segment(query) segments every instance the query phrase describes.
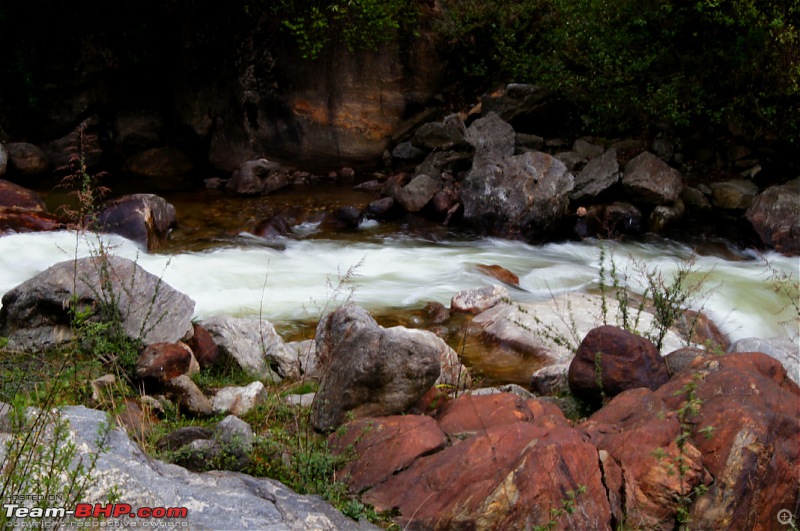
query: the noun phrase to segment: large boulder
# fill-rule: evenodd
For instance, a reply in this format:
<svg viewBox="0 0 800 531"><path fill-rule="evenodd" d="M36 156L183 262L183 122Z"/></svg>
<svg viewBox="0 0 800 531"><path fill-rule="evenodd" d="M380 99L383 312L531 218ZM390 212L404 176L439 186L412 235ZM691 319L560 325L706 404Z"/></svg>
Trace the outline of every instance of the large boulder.
<svg viewBox="0 0 800 531"><path fill-rule="evenodd" d="M106 505L112 495L132 506L132 515L141 507L163 507L188 508L185 516L179 519L125 518L125 523L139 527L184 525L192 529L251 529L305 531L311 529L327 531L378 529L371 525L351 520L316 496L298 495L276 480L265 478L255 478L241 473L218 471L197 474L176 465L165 463L146 455L136 443L131 440L123 429L108 426L109 413L78 406L62 408L59 418L67 424L67 443L76 450L71 467L93 463L92 473L87 475L91 485L80 498L81 503ZM242 441L241 430L232 430L223 424L235 422L228 418L217 427L217 438L224 443L228 433L234 434L232 439ZM6 445L0 443L0 457L5 458ZM9 434L0 434L0 439L6 440ZM47 473L40 469L30 473Z"/></svg>
<svg viewBox="0 0 800 531"><path fill-rule="evenodd" d="M779 361L786 370L789 376L796 384L800 385L800 345L795 341L788 339L781 338L765 339L750 337L748 338L742 338L736 341L729 346L726 353L758 352L766 354Z"/></svg>
<svg viewBox="0 0 800 531"><path fill-rule="evenodd" d="M627 163L622 179L622 183L626 191L634 200L653 205L671 204L679 198L684 186L683 178L679 171L671 167L655 155L648 152L644 152Z"/></svg>
<svg viewBox="0 0 800 531"><path fill-rule="evenodd" d="M569 387L575 395L587 401L598 402L603 398L610 398L628 389L643 387L656 390L670 379L666 363L655 346L650 340L618 327L605 325L591 330L581 343L570 366L568 375Z"/></svg>
<svg viewBox="0 0 800 531"><path fill-rule="evenodd" d="M394 200L408 212L416 213L423 209L443 187L442 181L425 174L421 174L414 177L408 184L397 190L393 197Z"/></svg>
<svg viewBox="0 0 800 531"><path fill-rule="evenodd" d="M501 118L496 113L490 112L483 117L472 123L465 133L465 139L474 149L477 157L493 154L502 157L513 155L516 141L516 135L512 126Z"/></svg>
<svg viewBox="0 0 800 531"><path fill-rule="evenodd" d="M172 229L177 225L176 208L159 195L149 194L132 194L105 203L94 220L94 229L121 235L144 246L150 251L163 245Z"/></svg>
<svg viewBox="0 0 800 531"><path fill-rule="evenodd" d="M752 203L759 191L757 186L751 181L740 179L735 180L711 183L709 186L712 192L712 202L714 207L725 210L730 210L739 211L747 209Z"/></svg>
<svg viewBox="0 0 800 531"><path fill-rule="evenodd" d="M447 150L455 148L462 148L466 145L465 140L466 127L458 114L449 116L440 122L430 122L422 125L415 132L410 142L413 147L419 149L427 151L440 150Z"/></svg>
<svg viewBox="0 0 800 531"><path fill-rule="evenodd" d="M147 272L131 260L115 256L101 255L58 263L9 291L3 297L0 312L0 335L8 337L8 348L37 352L72 339L71 308L81 311L89 311L92 319L106 319L105 311L117 312L123 331L129 338L139 340L146 344L165 342L172 343L191 337L194 300L175 290L161 279Z"/></svg>
<svg viewBox="0 0 800 531"><path fill-rule="evenodd" d="M616 150L612 148L596 158L591 159L575 178L575 186L570 196L573 201L590 201L618 183L620 176L619 167Z"/></svg>
<svg viewBox="0 0 800 531"><path fill-rule="evenodd" d="M566 427L547 428L525 420L490 427L433 455L419 458L405 470L365 493L362 498L380 510L397 510L402 514L397 518L400 525L415 529L526 529L539 528L580 529L611 529L611 514L596 449L576 430Z"/></svg>
<svg viewBox="0 0 800 531"><path fill-rule="evenodd" d="M768 188L756 197L744 215L758 234L764 244L774 248L781 253L792 256L800 254L800 179L796 179L787 184Z"/></svg>
<svg viewBox="0 0 800 531"><path fill-rule="evenodd" d="M466 223L487 234L535 241L544 239L554 231L567 211L570 193L574 184L574 178L561 161L545 153L539 152L529 152L516 156L502 156L495 150L482 155L476 155L473 166L462 183L460 195L464 208L463 218Z"/></svg>
<svg viewBox="0 0 800 531"><path fill-rule="evenodd" d="M316 348L322 376L311 414L312 426L321 431L332 430L344 423L348 414L358 417L396 414L404 412L420 399L436 382L442 371L440 357L442 349L441 339L429 332L398 327L386 329L377 324L367 311L355 305L345 305L325 316L319 323L316 333Z"/></svg>

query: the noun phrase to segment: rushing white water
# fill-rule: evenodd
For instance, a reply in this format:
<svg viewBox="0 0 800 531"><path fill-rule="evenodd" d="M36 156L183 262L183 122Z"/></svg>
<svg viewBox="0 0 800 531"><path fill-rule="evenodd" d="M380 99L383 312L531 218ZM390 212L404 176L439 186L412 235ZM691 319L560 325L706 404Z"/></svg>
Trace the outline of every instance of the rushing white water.
<svg viewBox="0 0 800 531"><path fill-rule="evenodd" d="M114 254L134 259L146 269L195 300L197 318L220 314L262 315L276 322L312 318L348 297L374 311L419 307L431 300L447 305L456 291L497 282L478 270L475 264L497 264L519 275L522 290L511 290L518 301L543 300L565 291L595 288L600 276L599 258L604 247L606 255L605 277L610 280L608 256L612 256L620 279L624 275L630 288L640 293L644 290L643 270L659 270L667 280L694 255L689 247L673 243L654 245L611 242L576 242L531 246L524 243L492 239L463 242L432 242L407 236L370 242L355 242L313 239L287 240L282 251L255 241L202 252L187 252L171 255L146 253L130 241L117 237L103 238ZM785 287L798 285L798 259L771 253L764 256L752 253L734 261L712 256L695 257L694 269L707 275L695 306L702 307L731 339L746 337L795 337L798 333L796 315L786 294L775 293L776 275L789 278ZM0 238L0 295L59 261L89 254L98 245L95 237L77 239L75 233L57 232L11 235Z"/></svg>

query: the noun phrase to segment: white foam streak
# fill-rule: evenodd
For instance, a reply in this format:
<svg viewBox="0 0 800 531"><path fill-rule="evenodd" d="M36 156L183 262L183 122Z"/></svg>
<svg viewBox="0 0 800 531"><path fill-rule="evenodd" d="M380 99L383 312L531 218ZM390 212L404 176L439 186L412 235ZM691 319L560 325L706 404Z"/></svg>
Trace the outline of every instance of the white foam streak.
<svg viewBox="0 0 800 531"><path fill-rule="evenodd" d="M173 255L149 254L123 238L108 236L102 240L115 254L132 259L196 301L196 317L224 314L264 316L275 321L312 318L348 297L370 309L419 307L429 300L448 305L451 297L459 290L497 282L476 270L475 264L498 264L519 275L523 290L512 292L515 300L541 300L566 291L583 290L596 285L599 275L600 244L590 242L550 244L541 246L491 239L468 242L435 243L413 238L388 239L381 243L361 243L321 240L287 241L283 251L259 245ZM792 315L784 309L788 302L773 291L768 268L762 260L727 261L719 257L697 257L696 268L710 272L705 287L712 291L698 302L733 339L749 336L791 336L797 333L796 323L780 324ZM74 233L60 232L12 235L0 238L0 295L59 261L90 254L98 245L96 238L77 239ZM678 244L652 245L603 242L607 256L612 254L619 274L626 274L630 287L641 294L646 284L636 270L658 268L667 279L692 255L691 250ZM798 260L771 253L767 258L773 268L798 280Z"/></svg>

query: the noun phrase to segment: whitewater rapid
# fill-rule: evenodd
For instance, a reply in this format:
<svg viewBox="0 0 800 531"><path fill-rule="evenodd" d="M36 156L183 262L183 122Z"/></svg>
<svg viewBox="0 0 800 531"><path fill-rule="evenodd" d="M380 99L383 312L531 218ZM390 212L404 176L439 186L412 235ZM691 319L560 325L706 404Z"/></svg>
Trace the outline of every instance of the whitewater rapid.
<svg viewBox="0 0 800 531"><path fill-rule="evenodd" d="M241 316L260 315L275 322L314 319L328 309L349 299L374 311L417 308L432 300L447 305L457 291L498 282L477 269L476 264L497 264L519 275L521 290L512 290L512 297L520 302L545 300L564 292L595 289L599 280L601 251L606 255L605 276L609 279L609 259L612 255L618 274L634 292L644 292L643 270L658 270L667 280L694 255L689 247L673 242L654 244L626 244L609 241L564 242L537 246L497 239L437 242L406 236L358 242L320 239L286 239L278 249L253 238L240 238L236 245L227 244L213 250L168 254L148 253L134 243L117 236L104 236L102 242L111 253L131 259L196 301L196 318L225 314ZM695 278L704 280L694 309L702 308L732 340L747 337L798 337L796 313L787 294L775 289L782 281L787 293L798 283L798 259L770 253L743 252L731 260L715 256L694 256ZM69 232L14 234L0 238L0 295L56 263L96 252L99 243L95 235L84 236Z"/></svg>

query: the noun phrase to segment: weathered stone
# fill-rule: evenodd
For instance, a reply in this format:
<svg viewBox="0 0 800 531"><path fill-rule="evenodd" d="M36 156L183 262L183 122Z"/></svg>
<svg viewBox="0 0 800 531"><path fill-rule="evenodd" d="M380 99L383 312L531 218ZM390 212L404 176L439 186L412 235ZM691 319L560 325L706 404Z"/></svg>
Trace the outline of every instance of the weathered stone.
<svg viewBox="0 0 800 531"><path fill-rule="evenodd" d="M192 473L181 467L163 462L148 456L119 428L107 430L108 412L92 410L79 406L62 408L61 418L69 423L69 438L77 450L76 460L88 463L94 454L98 456L92 472L96 482L83 495L81 502L106 504L113 492L132 505L135 511L141 507L189 507L186 517L180 520L193 529L252 529L305 531L312 529L331 531L339 530L378 529L368 524L351 520L316 496L299 496L277 481L265 478L255 478L243 474L218 471L200 474ZM151 519L126 518L126 522L141 527L159 522ZM5 445L0 445L0 459L4 459Z"/></svg>
<svg viewBox="0 0 800 531"><path fill-rule="evenodd" d="M612 326L601 326L590 331L580 345L570 365L568 376L570 389L575 395L586 400L597 403L603 398L612 398L624 390L641 387L646 387L654 391L669 380L669 376L666 364L656 348L649 340L620 328Z"/></svg>
<svg viewBox="0 0 800 531"><path fill-rule="evenodd" d="M5 231L20 232L42 231L63 229L65 225L55 216L48 213L44 202L35 192L5 180L0 179L0 234Z"/></svg>
<svg viewBox="0 0 800 531"><path fill-rule="evenodd" d="M193 359L192 351L188 346L182 343L155 343L146 346L138 358L135 369L135 373L138 378L152 380L162 384L183 374L189 374Z"/></svg>
<svg viewBox="0 0 800 531"><path fill-rule="evenodd" d="M166 389L176 397L179 404L184 410L190 414L198 416L210 416L214 414L214 410L211 403L208 399L192 380L186 375L181 375L167 382Z"/></svg>
<svg viewBox="0 0 800 531"><path fill-rule="evenodd" d="M752 203L759 191L757 186L751 181L743 180L728 181L712 183L709 185L712 191L712 202L715 207L726 210L746 210Z"/></svg>
<svg viewBox="0 0 800 531"><path fill-rule="evenodd" d="M434 383L441 374L440 346L430 340L436 335L400 327L385 329L379 326L365 309L352 305L346 305L332 312L321 319L316 332L317 351L321 366L322 378L312 410L311 423L317 430L326 431L334 429L343 423L348 412L357 417L395 414L403 412L416 402Z"/></svg>
<svg viewBox="0 0 800 531"><path fill-rule="evenodd" d="M215 413L231 413L238 416L244 415L262 403L266 401L268 397L267 392L264 386L259 380L243 387L226 387L217 391L211 402Z"/></svg>
<svg viewBox="0 0 800 531"><path fill-rule="evenodd" d="M727 350L727 354L747 352L758 352L763 353L779 361L786 370L789 376L796 384L800 385L800 345L795 341L788 339L779 338L767 339L754 338L742 338L731 344Z"/></svg>
<svg viewBox="0 0 800 531"><path fill-rule="evenodd" d="M47 157L43 150L36 146L28 143L17 142L15 143L9 143L5 145L8 154L9 168L13 171L20 175L26 176L30 176L42 174L48 171L49 167L49 162Z"/></svg>
<svg viewBox="0 0 800 531"><path fill-rule="evenodd" d="M392 197L385 197L369 202L364 212L366 218L380 220L387 219L390 215L394 206L395 202Z"/></svg>
<svg viewBox="0 0 800 531"><path fill-rule="evenodd" d="M681 194L681 198L688 211L700 214L708 214L712 209L711 203L703 192L697 188L686 186Z"/></svg>
<svg viewBox="0 0 800 531"><path fill-rule="evenodd" d="M510 298L509 292L505 287L494 284L494 285L460 291L452 297L450 306L453 311L475 314L481 313L505 300Z"/></svg>
<svg viewBox="0 0 800 531"><path fill-rule="evenodd" d="M186 426L174 430L163 436L157 441L156 446L161 452L174 452L196 440L211 439L214 432L212 429L198 426Z"/></svg>
<svg viewBox="0 0 800 531"><path fill-rule="evenodd" d="M573 143L572 151L579 155L584 161L590 161L604 154L604 147L594 144L582 139L578 139Z"/></svg>
<svg viewBox="0 0 800 531"><path fill-rule="evenodd" d="M677 225L682 219L685 212L685 208L683 202L678 198L673 205L657 205L650 214L648 221L648 227L649 231L658 234L666 234L669 230Z"/></svg>
<svg viewBox="0 0 800 531"><path fill-rule="evenodd" d="M466 141L475 148L476 157L483 156L490 154L503 158L513 155L516 137L513 127L496 114L496 113L490 112L485 116L480 118L471 124L467 130L465 136Z"/></svg>
<svg viewBox="0 0 800 531"><path fill-rule="evenodd" d="M318 372L318 359L316 349L316 343L313 339L286 343L286 347L290 352L290 357L298 360L300 368L300 373L301 377L305 377L316 378L320 376Z"/></svg>
<svg viewBox="0 0 800 531"><path fill-rule="evenodd" d="M772 247L779 252L791 256L800 255L800 179L796 179L787 184L768 188L756 197L744 215L758 234L764 244Z"/></svg>
<svg viewBox="0 0 800 531"><path fill-rule="evenodd" d="M484 233L506 237L534 240L542 239L554 231L562 217L566 214L574 178L561 161L547 154L539 152L530 152L517 156L501 157L494 151L482 156L476 156L473 166L462 183L460 195L464 208L464 221Z"/></svg>
<svg viewBox="0 0 800 531"><path fill-rule="evenodd" d="M569 392L568 374L570 363L559 363L540 368L531 375L530 388L533 393L540 396L554 396L564 394Z"/></svg>
<svg viewBox="0 0 800 531"><path fill-rule="evenodd" d="M519 287L519 277L511 271L501 266L494 264L489 265L485 264L477 264L476 268L480 271L510 286Z"/></svg>
<svg viewBox="0 0 800 531"><path fill-rule="evenodd" d="M463 438L494 427L517 422L532 422L534 418L533 414L528 407L525 399L510 393L501 393L485 395L465 395L444 405L437 414L437 419L442 430L451 438Z"/></svg>
<svg viewBox="0 0 800 531"><path fill-rule="evenodd" d="M406 185L398 190L394 197L395 201L407 211L414 213L418 212L424 208L442 188L442 183L440 179L436 179L425 174L421 174L416 176Z"/></svg>
<svg viewBox="0 0 800 531"><path fill-rule="evenodd" d="M201 369L211 368L216 363L219 357L219 348L208 331L202 326L198 324L193 324L193 334L191 339L186 343L191 349Z"/></svg>
<svg viewBox="0 0 800 531"><path fill-rule="evenodd" d="M403 162L410 162L423 160L426 154L426 151L413 146L412 142L409 141L403 142L394 147L391 155L393 159Z"/></svg>
<svg viewBox="0 0 800 531"><path fill-rule="evenodd" d="M11 182L0 179L0 210L13 209L23 211L41 213L45 213L47 210L45 203L35 192Z"/></svg>
<svg viewBox="0 0 800 531"><path fill-rule="evenodd" d="M554 156L566 166L569 171L573 172L577 168L584 165L586 161L583 157L576 153L572 151L558 152Z"/></svg>
<svg viewBox="0 0 800 531"><path fill-rule="evenodd" d="M171 230L176 226L177 220L175 207L160 196L152 194L132 194L105 203L96 217L94 226L97 230L121 235L144 246L149 250L157 249L165 243Z"/></svg>
<svg viewBox="0 0 800 531"><path fill-rule="evenodd" d="M270 322L262 319L240 318L228 316L216 316L203 320L200 324L206 328L220 349L221 355L229 357L243 369L257 378L272 381L278 381L282 378L297 378L300 374L300 366L298 361L286 348L283 339L279 336Z"/></svg>
<svg viewBox="0 0 800 531"><path fill-rule="evenodd" d="M444 448L448 442L447 436L432 417L413 415L374 418L362 418L349 423L329 438L329 443L335 455L353 451L358 458L349 462L341 472L351 490L355 492L360 492L380 484L396 473L406 469L418 458Z"/></svg>
<svg viewBox="0 0 800 531"><path fill-rule="evenodd" d="M167 178L186 177L193 169L193 164L190 158L180 150L169 147L162 147L148 149L131 157L125 162L124 171L140 177L157 178Z"/></svg>
<svg viewBox="0 0 800 531"><path fill-rule="evenodd" d="M656 156L648 152L643 152L629 162L625 167L622 183L626 191L635 200L654 205L670 204L678 199L683 188L683 177L676 169L672 168Z"/></svg>
<svg viewBox="0 0 800 531"><path fill-rule="evenodd" d="M611 456L602 463L607 476L618 476L609 489L609 499L620 504L625 523L635 528L666 530L675 529L681 499L690 497L697 486L708 486L712 480L704 472L702 455L692 442L681 440L682 427L676 415L669 415L666 408L659 398L648 389L639 388L623 392L579 427L599 450L607 452Z"/></svg>
<svg viewBox="0 0 800 531"><path fill-rule="evenodd" d="M263 159L246 161L241 167L234 172L226 185L226 189L233 192L244 195L254 195L271 192L289 185L288 177L282 171L279 163Z"/></svg>
<svg viewBox="0 0 800 531"><path fill-rule="evenodd" d="M585 201L595 198L619 182L620 175L616 149L612 148L603 154L589 161L583 169L579 172L575 178L575 186L569 197L574 201Z"/></svg>
<svg viewBox="0 0 800 531"><path fill-rule="evenodd" d="M702 349L691 347L685 347L672 352L664 357L670 377L686 369L691 366L693 362L699 358L704 358L710 356L709 352Z"/></svg>
<svg viewBox="0 0 800 531"><path fill-rule="evenodd" d="M605 493L596 449L584 440L577 431L566 427L543 428L527 422L517 422L493 427L431 456L419 458L407 469L365 493L363 499L380 510L398 509L402 515L398 519L401 526L410 525L417 529L523 529L554 524L563 529L609 529L611 522L610 508ZM561 512L556 519L550 509L562 508L565 499L574 499L575 512Z"/></svg>
<svg viewBox="0 0 800 531"><path fill-rule="evenodd" d="M457 148L462 148L465 144L465 138L466 128L463 122L458 115L450 115L441 122L431 122L421 125L415 132L411 140L411 145L416 148L427 151L438 150L447 150Z"/></svg>
<svg viewBox="0 0 800 531"><path fill-rule="evenodd" d="M761 353L741 353L699 360L687 370L680 373L655 393L679 417L682 410L692 444L702 453L704 465L713 478L708 490L692 503L689 519L697 529L768 528L774 523L774 508L778 503L795 508L800 501L800 493L797 488L796 464L800 458L800 390L777 360ZM695 404L687 410L687 403Z"/></svg>
<svg viewBox="0 0 800 531"><path fill-rule="evenodd" d="M10 348L34 352L60 344L72 338L72 330L70 326L69 307L76 301L80 309L97 308L113 294L122 327L129 338L141 340L145 344L164 342L173 343L191 336L194 301L143 269L131 260L115 256L95 256L58 263L6 293L3 297L0 312L0 335L8 336ZM95 319L102 317L95 312Z"/></svg>

